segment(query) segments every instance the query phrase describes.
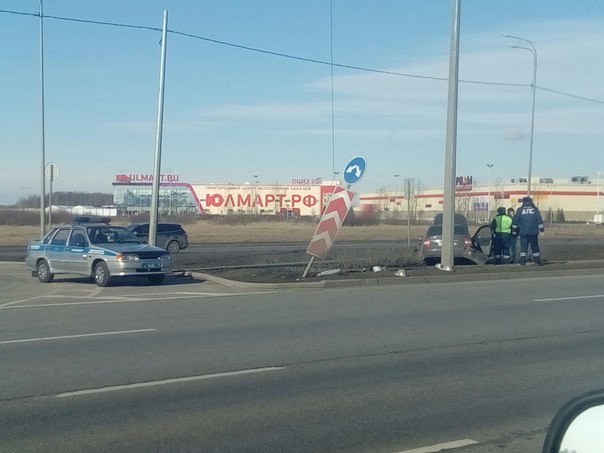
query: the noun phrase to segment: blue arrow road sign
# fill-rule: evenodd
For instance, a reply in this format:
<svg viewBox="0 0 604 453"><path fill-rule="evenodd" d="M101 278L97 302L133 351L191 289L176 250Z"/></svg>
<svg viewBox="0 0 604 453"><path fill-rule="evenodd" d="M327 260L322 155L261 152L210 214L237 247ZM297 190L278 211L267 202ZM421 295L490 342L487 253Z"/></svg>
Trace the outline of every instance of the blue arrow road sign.
<svg viewBox="0 0 604 453"><path fill-rule="evenodd" d="M353 184L357 182L361 179L365 172L366 168L366 160L362 157L355 157L346 165L344 173L344 179L347 184Z"/></svg>

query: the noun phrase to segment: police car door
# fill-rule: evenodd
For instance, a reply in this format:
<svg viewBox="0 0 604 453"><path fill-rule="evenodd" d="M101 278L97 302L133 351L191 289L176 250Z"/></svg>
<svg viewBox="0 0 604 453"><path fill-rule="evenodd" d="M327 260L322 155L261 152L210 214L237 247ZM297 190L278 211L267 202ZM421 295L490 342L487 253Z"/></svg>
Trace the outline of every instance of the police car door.
<svg viewBox="0 0 604 453"><path fill-rule="evenodd" d="M67 245L65 248L64 258L65 268L67 272L85 275L90 275L90 270L88 267L87 254L88 256L89 244L84 228L74 228L71 232Z"/></svg>
<svg viewBox="0 0 604 453"><path fill-rule="evenodd" d="M65 248L70 230L69 228L60 228L46 247L45 252L45 257L49 262L53 273L57 273L64 272L65 268L64 257Z"/></svg>

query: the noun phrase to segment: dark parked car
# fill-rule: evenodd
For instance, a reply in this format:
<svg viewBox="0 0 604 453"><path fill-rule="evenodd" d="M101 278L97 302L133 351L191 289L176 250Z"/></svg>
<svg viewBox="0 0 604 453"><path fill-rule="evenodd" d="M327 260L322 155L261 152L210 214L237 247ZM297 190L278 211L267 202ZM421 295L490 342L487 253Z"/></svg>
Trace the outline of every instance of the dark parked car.
<svg viewBox="0 0 604 453"><path fill-rule="evenodd" d="M485 264L488 260L490 256L492 243L492 234L489 225L481 225L471 237L466 218L460 214L455 214L454 222L454 260L460 263L467 262L478 264ZM442 246L443 239L442 234L442 214L438 214L435 218L434 223L429 227L425 236L421 243L421 253L423 261L427 264L435 264L441 262Z"/></svg>
<svg viewBox="0 0 604 453"><path fill-rule="evenodd" d="M172 254L178 253L180 250L188 247L188 238L187 234L180 224L170 223L158 223L156 243L157 246L165 249ZM149 232L149 223L137 223L126 226L126 227L138 238L145 242L148 242Z"/></svg>

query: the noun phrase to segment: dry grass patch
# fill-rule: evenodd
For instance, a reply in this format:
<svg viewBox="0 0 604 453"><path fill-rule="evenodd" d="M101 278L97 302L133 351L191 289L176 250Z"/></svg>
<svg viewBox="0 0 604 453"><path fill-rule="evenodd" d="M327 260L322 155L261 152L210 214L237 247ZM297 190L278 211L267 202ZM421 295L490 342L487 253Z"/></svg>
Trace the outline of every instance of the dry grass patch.
<svg viewBox="0 0 604 453"><path fill-rule="evenodd" d="M218 225L214 223L200 221L195 224L183 225L192 243L218 243L241 242L310 242L317 225L313 223L277 222L256 222L244 225ZM338 235L338 240L342 241L407 240L407 227L398 225L378 225L376 226L343 226ZM425 233L426 226L412 226L411 235L413 241Z"/></svg>
<svg viewBox="0 0 604 453"><path fill-rule="evenodd" d="M290 222L256 222L239 225L224 225L205 220L200 220L194 223L185 224L184 228L188 233L190 242L194 244L236 243L255 242L293 242L304 243L309 242L316 228L316 223ZM343 226L338 236L338 241L387 241L406 242L408 234L407 225L378 225L374 226ZM592 224L555 224L551 226L546 225L546 238L551 237L567 239L578 239L593 238L604 239L604 227ZM24 246L31 240L39 237L39 226L20 226L0 225L0 246ZM426 231L427 225L412 225L409 236L412 242L416 242ZM470 230L474 231L475 227L470 226Z"/></svg>
<svg viewBox="0 0 604 453"><path fill-rule="evenodd" d="M25 246L30 240L38 238L40 234L40 226L22 226L0 225L0 246Z"/></svg>

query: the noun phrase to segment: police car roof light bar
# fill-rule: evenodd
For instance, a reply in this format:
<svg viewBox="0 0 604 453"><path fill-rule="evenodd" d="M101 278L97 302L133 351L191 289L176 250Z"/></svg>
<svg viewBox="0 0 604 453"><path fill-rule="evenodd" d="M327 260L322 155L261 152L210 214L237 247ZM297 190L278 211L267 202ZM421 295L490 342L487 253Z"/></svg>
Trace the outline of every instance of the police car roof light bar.
<svg viewBox="0 0 604 453"><path fill-rule="evenodd" d="M90 215L92 216L75 216L73 219L73 223L100 223L109 224L111 221L111 217L95 216Z"/></svg>

